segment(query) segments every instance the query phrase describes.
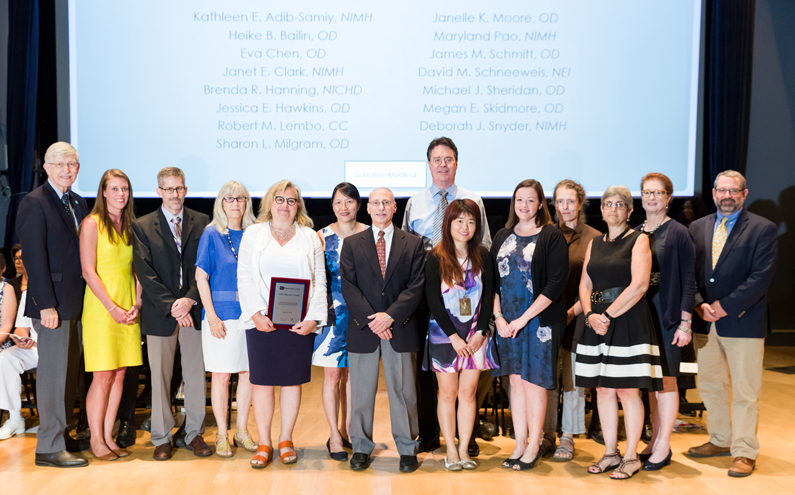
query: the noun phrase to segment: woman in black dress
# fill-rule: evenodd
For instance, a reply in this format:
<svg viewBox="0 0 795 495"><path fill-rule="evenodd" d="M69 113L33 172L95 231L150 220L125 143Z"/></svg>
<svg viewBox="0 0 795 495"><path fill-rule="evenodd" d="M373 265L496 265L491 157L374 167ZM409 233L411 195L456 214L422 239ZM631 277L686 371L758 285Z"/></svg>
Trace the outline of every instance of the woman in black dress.
<svg viewBox="0 0 795 495"><path fill-rule="evenodd" d="M598 474L617 467L611 475L612 479L626 479L635 474L642 466L636 452L642 431L644 409L638 389L647 388L655 391L662 389L662 372L657 343L653 333L653 324L644 294L648 288L651 269L651 255L648 238L626 225L632 209L632 198L628 188L621 186L611 186L602 194L601 211L609 229L607 234L593 239L586 253L580 287L580 298L587 326L577 347L575 373L577 387L599 387L597 403L605 442L605 455L588 469L589 473ZM618 421L618 398L623 405L627 444L623 459L617 447Z"/></svg>
<svg viewBox="0 0 795 495"><path fill-rule="evenodd" d="M650 173L643 178L641 184L642 205L646 213L646 220L636 229L648 235L651 247L652 261L651 279L646 295L659 345L663 367L663 390L648 394L653 427L652 438L640 457L644 464L644 470L658 470L670 464L671 458L670 439L679 408L679 395L677 386L682 350L691 340L692 309L695 304L696 283L695 278L695 244L688 229L667 215L673 187L671 180L663 174Z"/></svg>

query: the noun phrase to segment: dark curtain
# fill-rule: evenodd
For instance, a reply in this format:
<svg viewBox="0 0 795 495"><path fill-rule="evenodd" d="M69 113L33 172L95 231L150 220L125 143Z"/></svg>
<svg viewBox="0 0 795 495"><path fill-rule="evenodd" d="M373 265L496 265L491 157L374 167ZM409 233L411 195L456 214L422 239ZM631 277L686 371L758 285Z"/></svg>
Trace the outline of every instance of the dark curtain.
<svg viewBox="0 0 795 495"><path fill-rule="evenodd" d="M704 157L703 192L708 204L712 205L711 188L717 174L729 169L745 174L747 157L753 54L755 0L708 0L707 9L705 107Z"/></svg>
<svg viewBox="0 0 795 495"><path fill-rule="evenodd" d="M10 249L16 241L15 220L21 198L30 191L33 176L36 122L36 111L39 51L39 7L38 0L14 0L9 3L9 49L8 94L8 120L7 125L9 184L12 193L7 217L6 242L4 253L10 253Z"/></svg>

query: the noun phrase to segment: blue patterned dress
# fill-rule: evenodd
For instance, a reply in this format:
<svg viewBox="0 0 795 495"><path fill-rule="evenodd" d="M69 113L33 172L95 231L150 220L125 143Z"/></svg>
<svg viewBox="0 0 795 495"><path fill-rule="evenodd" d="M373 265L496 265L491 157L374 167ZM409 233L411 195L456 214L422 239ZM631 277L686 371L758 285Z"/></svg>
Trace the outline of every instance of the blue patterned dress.
<svg viewBox="0 0 795 495"><path fill-rule="evenodd" d="M497 347L500 359L500 368L492 371L492 376L521 375L522 379L546 389L555 387L552 358L552 332L550 327L541 327L536 316L513 339L496 336ZM524 237L518 236L515 232L508 236L500 248L496 260L498 267L501 311L508 322L518 319L532 305L534 298L531 274L531 263L539 234Z"/></svg>
<svg viewBox="0 0 795 495"><path fill-rule="evenodd" d="M335 319L332 324L323 328L322 332L316 335L314 343L314 350L312 358L312 364L321 367L334 367L345 368L349 366L346 345L347 338L348 318L349 313L341 292L340 255L344 241L328 226L321 230L324 237L326 267L329 277L328 289L331 293Z"/></svg>

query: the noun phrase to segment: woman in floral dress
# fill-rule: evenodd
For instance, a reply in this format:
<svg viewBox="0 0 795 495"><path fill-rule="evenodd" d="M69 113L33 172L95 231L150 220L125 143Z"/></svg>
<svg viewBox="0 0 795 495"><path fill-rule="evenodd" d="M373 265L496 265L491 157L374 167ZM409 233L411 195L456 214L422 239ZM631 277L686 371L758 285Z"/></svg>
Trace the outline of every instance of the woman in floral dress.
<svg viewBox="0 0 795 495"><path fill-rule="evenodd" d="M566 305L563 292L565 288L568 266L568 250L565 237L552 223L541 184L534 180L525 180L516 187L506 227L495 235L492 252L497 263L499 280L494 305L495 318L498 334L496 339L501 368L492 371L493 376L509 376L511 389L511 408L516 440L514 451L502 466L520 470L533 468L540 456L539 441L545 415L547 390L557 387L555 368L560 339L566 323Z"/></svg>

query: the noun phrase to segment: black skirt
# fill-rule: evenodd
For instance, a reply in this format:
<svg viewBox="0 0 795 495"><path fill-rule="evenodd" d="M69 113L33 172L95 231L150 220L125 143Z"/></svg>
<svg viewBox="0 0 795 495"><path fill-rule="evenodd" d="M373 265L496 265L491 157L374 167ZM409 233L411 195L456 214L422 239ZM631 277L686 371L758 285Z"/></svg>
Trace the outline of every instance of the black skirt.
<svg viewBox="0 0 795 495"><path fill-rule="evenodd" d="M285 329L278 329L272 332L259 331L255 328L246 330L247 347L249 360L250 382L255 385L272 386L293 386L311 382L311 362L314 345L315 334L300 335Z"/></svg>

